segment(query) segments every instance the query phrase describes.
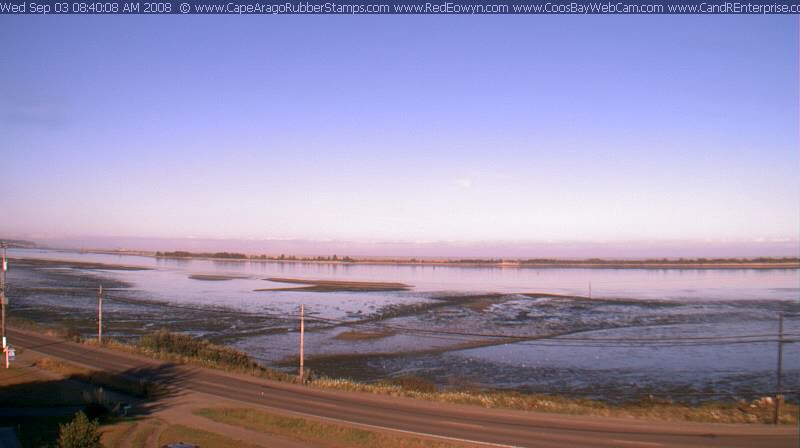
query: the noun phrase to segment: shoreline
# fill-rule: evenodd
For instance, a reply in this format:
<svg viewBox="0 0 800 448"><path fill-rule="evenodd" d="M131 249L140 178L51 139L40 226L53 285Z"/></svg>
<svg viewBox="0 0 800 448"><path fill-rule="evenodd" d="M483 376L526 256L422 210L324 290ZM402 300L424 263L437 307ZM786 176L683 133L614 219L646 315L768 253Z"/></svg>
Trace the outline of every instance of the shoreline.
<svg viewBox="0 0 800 448"><path fill-rule="evenodd" d="M366 265L429 267L516 269L546 269L639 270L800 270L800 261L794 262L743 262L739 263L696 262L692 260L681 262L615 261L601 262L561 261L528 263L520 262L479 262L457 261L355 260L351 261L317 260L303 260L247 258L181 257L169 257L137 254L137 256L159 260L169 260L190 261L194 260L231 263L257 263L334 265L341 266ZM28 262L42 264L68 264L96 269L151 270L156 268L149 267L98 262L90 262L74 260L14 256L7 259L13 262ZM109 252L77 251L62 251L83 254L88 253L109 255Z"/></svg>
<svg viewBox="0 0 800 448"><path fill-rule="evenodd" d="M203 254L192 254L185 256L172 256L167 253L132 251L77 250L71 252L112 255L116 254L147 257L170 260L201 260L221 262L288 263L295 264L368 265L439 267L465 267L510 269L641 269L678 270L703 270L716 269L720 270L743 269L765 270L770 269L800 269L800 259L766 257L715 259L696 258L690 259L647 259L623 260L590 258L584 259L566 259L562 260L552 259L516 259L510 260L452 259L442 258L438 259L392 258L357 258L345 257L341 258L321 257L286 257L246 255L239 257L216 257Z"/></svg>

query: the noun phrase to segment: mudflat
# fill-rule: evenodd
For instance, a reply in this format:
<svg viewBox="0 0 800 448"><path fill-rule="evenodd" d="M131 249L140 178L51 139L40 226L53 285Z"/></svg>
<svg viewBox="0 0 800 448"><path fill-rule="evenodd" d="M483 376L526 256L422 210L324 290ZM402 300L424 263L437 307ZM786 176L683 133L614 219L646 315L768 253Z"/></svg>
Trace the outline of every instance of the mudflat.
<svg viewBox="0 0 800 448"><path fill-rule="evenodd" d="M272 277L265 279L272 282L305 285L296 287L260 288L254 291L300 291L323 292L348 292L371 291L404 291L408 290L412 287L406 284L394 282L375 282L353 281L323 280Z"/></svg>

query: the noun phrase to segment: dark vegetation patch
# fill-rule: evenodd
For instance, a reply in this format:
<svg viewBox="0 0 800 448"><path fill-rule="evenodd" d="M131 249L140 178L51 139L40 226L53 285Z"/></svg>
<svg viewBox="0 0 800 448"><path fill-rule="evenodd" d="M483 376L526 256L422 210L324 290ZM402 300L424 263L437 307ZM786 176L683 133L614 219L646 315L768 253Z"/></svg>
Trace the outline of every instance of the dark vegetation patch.
<svg viewBox="0 0 800 448"><path fill-rule="evenodd" d="M257 363L251 359L247 354L229 347L214 344L207 340L194 338L186 334L172 333L162 330L155 333L142 336L138 343L138 348L156 353L165 353L203 360L213 365L250 369L258 367Z"/></svg>
<svg viewBox="0 0 800 448"><path fill-rule="evenodd" d="M193 280L212 281L223 281L239 279L245 279L249 277L245 276L223 275L211 274L191 274L188 278Z"/></svg>
<svg viewBox="0 0 800 448"><path fill-rule="evenodd" d="M254 290L257 291L294 291L327 292L350 292L405 291L410 289L410 286L402 283L390 282L339 281L333 280L316 280L272 277L265 280L273 282L306 285L308 286L292 287L266 288Z"/></svg>
<svg viewBox="0 0 800 448"><path fill-rule="evenodd" d="M212 258L223 259L242 260L246 260L249 258L247 255L240 253L225 252L205 253L195 253L184 251L174 251L168 252L156 252L156 258Z"/></svg>
<svg viewBox="0 0 800 448"><path fill-rule="evenodd" d="M79 269L98 270L110 270L133 271L152 270L147 267L91 262L39 259L17 258L9 258L9 262L19 266L38 267L62 267Z"/></svg>
<svg viewBox="0 0 800 448"><path fill-rule="evenodd" d="M389 329L381 329L383 330L363 331L353 330L340 333L333 338L335 339L345 341L359 341L380 339L392 336L396 334L395 332Z"/></svg>

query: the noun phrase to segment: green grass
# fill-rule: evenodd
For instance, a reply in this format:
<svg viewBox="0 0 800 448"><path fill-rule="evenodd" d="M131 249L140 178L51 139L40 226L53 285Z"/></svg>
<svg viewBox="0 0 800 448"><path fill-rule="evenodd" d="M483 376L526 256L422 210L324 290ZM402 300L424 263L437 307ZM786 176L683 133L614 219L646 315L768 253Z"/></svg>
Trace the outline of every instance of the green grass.
<svg viewBox="0 0 800 448"><path fill-rule="evenodd" d="M333 424L298 418L282 416L249 409L213 408L195 409L195 414L215 421L281 437L308 443L312 446L341 446L370 448L374 447L389 448L448 448L463 447L467 445L416 438L354 428Z"/></svg>
<svg viewBox="0 0 800 448"><path fill-rule="evenodd" d="M259 448L258 446L241 442L236 440L212 433L180 425L172 425L165 429L161 434L159 438L159 446L163 446L170 443L181 442L196 444L203 448L228 448L232 447L243 448Z"/></svg>

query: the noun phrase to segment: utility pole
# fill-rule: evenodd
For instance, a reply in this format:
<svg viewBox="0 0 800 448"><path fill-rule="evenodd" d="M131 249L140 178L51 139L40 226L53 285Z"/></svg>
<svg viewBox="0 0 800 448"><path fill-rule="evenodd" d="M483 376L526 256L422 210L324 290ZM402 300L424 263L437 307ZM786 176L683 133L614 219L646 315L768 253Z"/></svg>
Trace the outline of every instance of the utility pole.
<svg viewBox="0 0 800 448"><path fill-rule="evenodd" d="M5 358L5 365L7 369L10 367L10 346L7 342L5 324L5 314L7 302L6 292L5 294L6 284L7 258L7 244L4 240L2 243L2 262L0 265L0 310L2 325L2 344L3 354Z"/></svg>
<svg viewBox="0 0 800 448"><path fill-rule="evenodd" d="M102 314L103 292L102 284L100 284L98 292L98 344L102 344Z"/></svg>
<svg viewBox="0 0 800 448"><path fill-rule="evenodd" d="M591 281L589 281L588 286L588 296L590 300L592 297L592 285Z"/></svg>
<svg viewBox="0 0 800 448"><path fill-rule="evenodd" d="M773 423L778 425L780 412L780 404L782 392L782 358L783 336L783 321L784 317L782 313L779 316L779 326L778 343L777 364L776 390L775 401L775 405Z"/></svg>
<svg viewBox="0 0 800 448"><path fill-rule="evenodd" d="M302 384L304 380L304 306L305 305L301 304L300 313L300 345L299 368L299 379Z"/></svg>
<svg viewBox="0 0 800 448"><path fill-rule="evenodd" d="M7 244L4 240L2 243L2 264L0 267L0 305L2 317L1 316L2 324L2 347L5 352L7 345L5 323L5 311L7 300L5 291L6 287L7 255Z"/></svg>

